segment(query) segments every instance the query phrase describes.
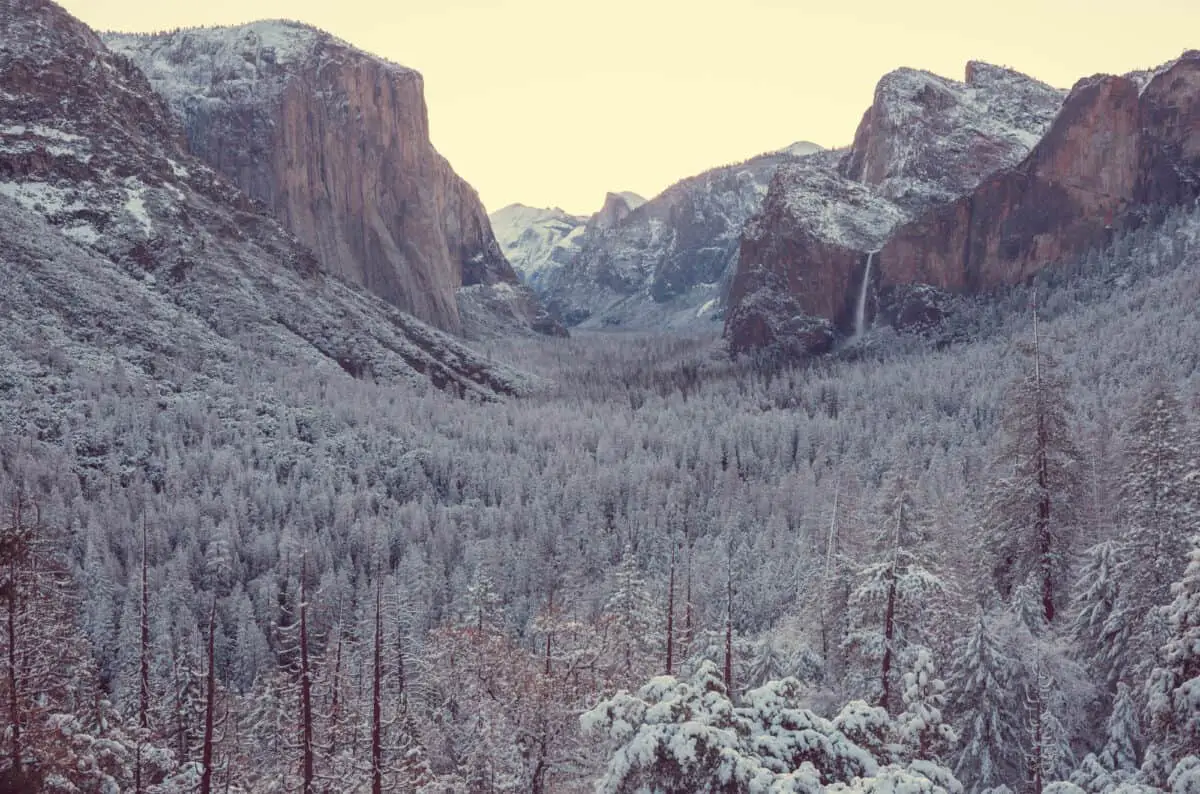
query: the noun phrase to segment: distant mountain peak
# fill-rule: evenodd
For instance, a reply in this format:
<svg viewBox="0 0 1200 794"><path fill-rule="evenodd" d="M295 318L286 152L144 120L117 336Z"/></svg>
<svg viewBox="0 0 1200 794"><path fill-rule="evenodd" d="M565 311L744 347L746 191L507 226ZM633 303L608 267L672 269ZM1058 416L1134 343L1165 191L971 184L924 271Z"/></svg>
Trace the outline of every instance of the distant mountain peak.
<svg viewBox="0 0 1200 794"><path fill-rule="evenodd" d="M809 141L798 141L780 150L784 153L796 157L805 157L825 150L824 147Z"/></svg>

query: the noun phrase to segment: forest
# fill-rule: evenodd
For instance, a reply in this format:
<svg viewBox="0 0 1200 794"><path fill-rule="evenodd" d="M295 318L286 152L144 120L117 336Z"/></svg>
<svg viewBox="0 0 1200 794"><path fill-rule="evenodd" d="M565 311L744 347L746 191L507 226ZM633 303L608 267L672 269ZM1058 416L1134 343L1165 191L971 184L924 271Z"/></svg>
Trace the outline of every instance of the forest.
<svg viewBox="0 0 1200 794"><path fill-rule="evenodd" d="M729 358L716 334L579 333L568 339L495 339L486 355L537 376L540 386L526 396L488 403L292 368L276 361L244 361L231 377L166 362L78 361L53 350L0 350L0 729L0 791L74 793L355 792L684 794L845 791L969 793L1200 792L1200 255L1200 210L1118 238L1113 247L1005 293L958 301L943 328L922 337L879 328L833 355L803 364Z"/></svg>

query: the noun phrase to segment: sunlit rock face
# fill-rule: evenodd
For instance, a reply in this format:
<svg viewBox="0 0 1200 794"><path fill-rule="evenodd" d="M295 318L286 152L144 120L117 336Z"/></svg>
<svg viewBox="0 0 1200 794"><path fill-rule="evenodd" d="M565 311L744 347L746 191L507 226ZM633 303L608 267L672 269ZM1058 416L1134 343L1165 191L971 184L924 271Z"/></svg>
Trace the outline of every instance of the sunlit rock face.
<svg viewBox="0 0 1200 794"><path fill-rule="evenodd" d="M238 27L185 30L156 36L107 35L107 44L139 65L182 123L190 150L267 207L316 254L321 265L442 329L458 333L462 328L455 292L463 286L517 283L516 275L501 252L477 194L431 145L421 74L370 55L313 28L290 22L260 22Z"/></svg>
<svg viewBox="0 0 1200 794"><path fill-rule="evenodd" d="M135 367L151 377L180 366L205 379L232 382L239 368L299 366L315 378L351 376L386 383L433 384L454 393L486 400L521 390L522 377L477 355L455 340L364 290L327 273L311 249L223 175L188 153L183 127L132 60L108 49L98 35L48 0L6 0L0 44L0 281L0 348L57 349L69 367Z"/></svg>

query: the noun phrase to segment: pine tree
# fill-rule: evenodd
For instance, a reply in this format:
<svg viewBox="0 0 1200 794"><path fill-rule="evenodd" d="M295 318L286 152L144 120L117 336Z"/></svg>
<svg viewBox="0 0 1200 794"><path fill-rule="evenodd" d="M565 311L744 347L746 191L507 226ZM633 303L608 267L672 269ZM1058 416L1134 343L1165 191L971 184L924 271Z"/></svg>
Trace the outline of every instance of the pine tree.
<svg viewBox="0 0 1200 794"><path fill-rule="evenodd" d="M1139 722L1132 688L1121 682L1117 688L1117 694L1107 724L1105 744L1098 757L1099 762L1110 772L1126 777L1132 776L1139 769Z"/></svg>
<svg viewBox="0 0 1200 794"><path fill-rule="evenodd" d="M1034 658L1027 693L1026 707L1027 719L1027 762L1028 780L1033 794L1042 794L1048 785L1066 778L1075 764L1069 736L1060 718L1060 713L1062 706L1059 688L1048 668L1041 647L1034 641Z"/></svg>
<svg viewBox="0 0 1200 794"><path fill-rule="evenodd" d="M1171 587L1175 598L1164 611L1169 634L1158 655L1158 664L1150 675L1145 691L1148 745L1142 771L1153 785L1164 786L1173 769L1189 756L1200 756L1200 536L1193 538L1189 562L1181 579Z"/></svg>
<svg viewBox="0 0 1200 794"><path fill-rule="evenodd" d="M639 569L636 557L631 547L626 546L620 565L613 574L613 590L604 609L605 617L613 628L621 659L621 667L627 677L637 674L645 663L659 624L654 614L653 601Z"/></svg>
<svg viewBox="0 0 1200 794"><path fill-rule="evenodd" d="M1183 574L1188 548L1187 539L1196 515L1194 492L1187 478L1195 466L1187 442L1187 429L1179 401L1170 390L1159 384L1152 389L1138 410L1130 427L1126 447L1127 465L1121 491L1122 506L1128 526L1128 550L1121 572L1124 592L1123 603L1125 619L1134 625L1133 647L1134 663L1148 662L1165 638L1159 608L1171 600L1170 586Z"/></svg>
<svg viewBox="0 0 1200 794"><path fill-rule="evenodd" d="M971 792L977 792L1003 785L1018 777L1022 759L1022 735L1020 722L1021 696L1016 666L1004 653L1002 645L985 616L981 614L969 634L958 643L951 678L949 711L955 718L962 748L954 770Z"/></svg>
<svg viewBox="0 0 1200 794"><path fill-rule="evenodd" d="M1029 577L1036 581L1046 622L1052 624L1064 606L1069 556L1074 539L1073 512L1080 490L1080 457L1072 437L1066 380L1057 373L1056 363L1042 351L1035 312L1033 345L1025 351L1030 359L1027 373L1013 384L1008 393L1003 418L1003 440L988 498L986 530L994 564L995 583L1002 596L1009 599L1016 587Z"/></svg>
<svg viewBox="0 0 1200 794"><path fill-rule="evenodd" d="M897 677L896 658L912 643L919 639L919 625L933 597L945 590L945 586L928 566L927 553L924 549L924 522L916 507L910 484L900 477L886 489L884 518L876 535L876 560L862 568L858 575L859 582L849 597L851 629L843 645L874 667L868 677L871 694L878 698L878 705L890 712L897 704L893 689Z"/></svg>
<svg viewBox="0 0 1200 794"><path fill-rule="evenodd" d="M951 726L944 721L943 712L946 701L944 682L935 675L932 653L926 648L918 648L914 654L910 671L904 674L902 695L904 710L896 720L901 740L905 747L909 758L939 761L944 760L957 741L957 735Z"/></svg>
<svg viewBox="0 0 1200 794"><path fill-rule="evenodd" d="M1128 614L1122 607L1122 593L1123 583L1121 558L1125 548L1112 541L1104 541L1088 550L1077 580L1074 601L1078 609L1071 626L1071 635L1081 660L1110 692L1114 690L1123 673L1131 628Z"/></svg>

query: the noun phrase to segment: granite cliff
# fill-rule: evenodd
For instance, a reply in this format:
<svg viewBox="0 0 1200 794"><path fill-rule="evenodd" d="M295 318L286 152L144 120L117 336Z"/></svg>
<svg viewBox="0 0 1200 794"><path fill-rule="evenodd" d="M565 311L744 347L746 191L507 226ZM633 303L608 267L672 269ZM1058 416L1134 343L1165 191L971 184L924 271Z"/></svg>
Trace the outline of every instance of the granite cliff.
<svg viewBox="0 0 1200 794"><path fill-rule="evenodd" d="M138 65L181 122L190 151L274 213L286 227L314 251L322 267L370 290L390 303L445 330L457 333L464 329L455 292L462 286L516 284L517 277L499 248L476 192L459 177L431 144L421 74L365 53L325 33L297 23L272 21L234 27L184 30L162 35L106 34L106 44Z"/></svg>
<svg viewBox="0 0 1200 794"><path fill-rule="evenodd" d="M787 354L826 350L838 334L851 334L863 283L868 274L868 264L897 227L967 193L996 171L1018 164L1042 137L1062 103L1063 93L1014 71L972 61L962 83L914 69L900 69L882 77L849 149L780 168L771 184L761 212L746 225L729 294L725 333L734 351L773 347Z"/></svg>
<svg viewBox="0 0 1200 794"><path fill-rule="evenodd" d="M472 352L454 339L322 269L313 252L223 176L186 152L184 131L133 61L108 49L97 34L49 0L5 0L0 25L0 274L6 287L0 295L0 344L14 371L33 371L29 387L52 403L61 389L60 374L117 366L159 382L172 394L182 379L233 383L241 369L297 367L311 378L352 377L421 387L430 382L453 393L487 399L521 390L523 377Z"/></svg>

